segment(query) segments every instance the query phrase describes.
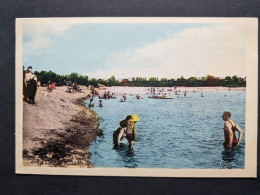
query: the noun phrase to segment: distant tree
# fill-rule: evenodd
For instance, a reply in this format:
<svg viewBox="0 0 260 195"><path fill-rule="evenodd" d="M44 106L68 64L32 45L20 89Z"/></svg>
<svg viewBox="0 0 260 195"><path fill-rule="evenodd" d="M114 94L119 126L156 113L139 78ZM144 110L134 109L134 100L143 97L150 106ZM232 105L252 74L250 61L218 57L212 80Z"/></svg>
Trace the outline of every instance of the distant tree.
<svg viewBox="0 0 260 195"><path fill-rule="evenodd" d="M121 83L122 86L131 86L131 82L127 79L123 79Z"/></svg>
<svg viewBox="0 0 260 195"><path fill-rule="evenodd" d="M95 78L91 78L93 79L89 80L89 84L93 85L94 87L98 87L98 80Z"/></svg>
<svg viewBox="0 0 260 195"><path fill-rule="evenodd" d="M197 81L196 77L192 77L188 78L187 82L187 86L192 87L199 86Z"/></svg>
<svg viewBox="0 0 260 195"><path fill-rule="evenodd" d="M187 86L188 83L186 79L182 76L180 77L182 78L178 78L176 84L178 86Z"/></svg>
<svg viewBox="0 0 260 195"><path fill-rule="evenodd" d="M220 80L220 78L209 75L207 75L206 80L206 86L217 86Z"/></svg>
<svg viewBox="0 0 260 195"><path fill-rule="evenodd" d="M115 76L111 76L108 80L108 82L107 82L109 86L117 86L121 83L115 79Z"/></svg>
<svg viewBox="0 0 260 195"><path fill-rule="evenodd" d="M69 80L71 80L73 82L78 82L78 77L79 77L78 73L71 73L69 76Z"/></svg>

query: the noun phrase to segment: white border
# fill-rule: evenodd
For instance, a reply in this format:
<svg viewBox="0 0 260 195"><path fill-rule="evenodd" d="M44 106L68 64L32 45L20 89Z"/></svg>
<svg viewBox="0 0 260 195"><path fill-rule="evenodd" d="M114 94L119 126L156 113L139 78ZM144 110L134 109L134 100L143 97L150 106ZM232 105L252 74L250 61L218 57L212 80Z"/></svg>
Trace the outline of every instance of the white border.
<svg viewBox="0 0 260 195"><path fill-rule="evenodd" d="M120 18L97 18L20 18L16 19L16 54L15 58L16 66L16 104L15 108L16 124L16 174L35 174L58 175L78 175L101 176L130 176L153 177L212 177L216 178L221 177L227 177L231 178L240 177L248 177L257 178L257 125L258 114L257 110L258 106L258 25L258 18L168 18ZM247 76L246 99L246 129L244 137L245 141L245 169L166 169L162 168L158 169L134 168L62 168L40 167L27 167L23 166L22 155L23 132L22 134L23 118L22 85L21 81L22 75L22 29L24 24L37 23L53 23L57 22L68 23L159 23L198 23L209 22L222 23L231 22L238 23L242 21L247 24L247 35L248 39L247 46Z"/></svg>

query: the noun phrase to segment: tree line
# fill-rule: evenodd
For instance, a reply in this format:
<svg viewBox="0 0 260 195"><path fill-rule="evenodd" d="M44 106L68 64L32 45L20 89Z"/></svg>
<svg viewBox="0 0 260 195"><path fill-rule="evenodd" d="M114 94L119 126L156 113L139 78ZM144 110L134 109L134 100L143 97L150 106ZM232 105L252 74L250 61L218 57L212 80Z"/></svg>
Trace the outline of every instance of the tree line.
<svg viewBox="0 0 260 195"><path fill-rule="evenodd" d="M208 75L205 77L198 78L196 77L185 78L183 77L175 79L171 78L171 79L164 78L158 79L158 77L151 77L148 79L144 77L133 77L132 80L126 79L121 80L123 81L116 80L115 76L111 76L110 78L106 79L98 79L94 78L90 79L85 75L80 75L77 73L72 73L68 75L60 75L55 73L51 71L35 71L34 73L37 77L40 82L41 80L41 85L48 84L48 82L55 82L59 85L66 85L67 81L75 82L80 85L86 85L84 86L93 85L97 88L99 83L106 86L126 86L149 87L164 87L183 86L192 87L213 86L236 87L246 87L246 78L238 77L235 75L231 77L229 76L221 79L221 78L210 75Z"/></svg>

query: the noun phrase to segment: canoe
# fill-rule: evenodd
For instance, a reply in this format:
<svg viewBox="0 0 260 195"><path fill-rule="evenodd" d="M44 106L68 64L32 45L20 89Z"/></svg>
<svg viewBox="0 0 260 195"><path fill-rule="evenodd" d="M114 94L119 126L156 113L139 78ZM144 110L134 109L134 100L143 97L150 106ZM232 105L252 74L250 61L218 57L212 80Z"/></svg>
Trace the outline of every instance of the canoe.
<svg viewBox="0 0 260 195"><path fill-rule="evenodd" d="M164 96L166 97L160 96L148 96L148 98L159 99L172 99L172 97Z"/></svg>

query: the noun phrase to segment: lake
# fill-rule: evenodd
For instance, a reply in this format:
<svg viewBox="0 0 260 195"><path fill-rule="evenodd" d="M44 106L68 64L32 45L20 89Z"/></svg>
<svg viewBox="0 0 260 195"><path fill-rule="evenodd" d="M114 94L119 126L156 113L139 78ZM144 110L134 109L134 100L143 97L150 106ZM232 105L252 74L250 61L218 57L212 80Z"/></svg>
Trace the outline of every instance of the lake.
<svg viewBox="0 0 260 195"><path fill-rule="evenodd" d="M245 136L245 91L209 91L203 93L205 97L200 97L200 92L189 92L185 98L182 91L178 97L174 93L168 94L174 99L154 99L148 98L148 95L141 95L144 99L136 100L135 96L127 95L127 102L119 102L121 95L114 99L103 100L103 108L98 108L99 100L96 96L94 100L95 107L91 108L101 117L100 127L103 131L104 135L95 139L92 143L90 148L91 156L90 161L97 167L117 167L140 168L196 168L207 169L212 168L216 169L229 168L244 168L245 152L245 144L244 140ZM137 139L134 146L134 150L129 153L127 139L123 140L120 149L113 149L113 131L119 127L119 122L128 115L133 113L138 114L140 121L136 122L137 132ZM232 119L243 129L243 136L241 144L238 148L232 149L224 149L222 145L224 141L222 111L231 111ZM85 101L88 105L89 100Z"/></svg>

